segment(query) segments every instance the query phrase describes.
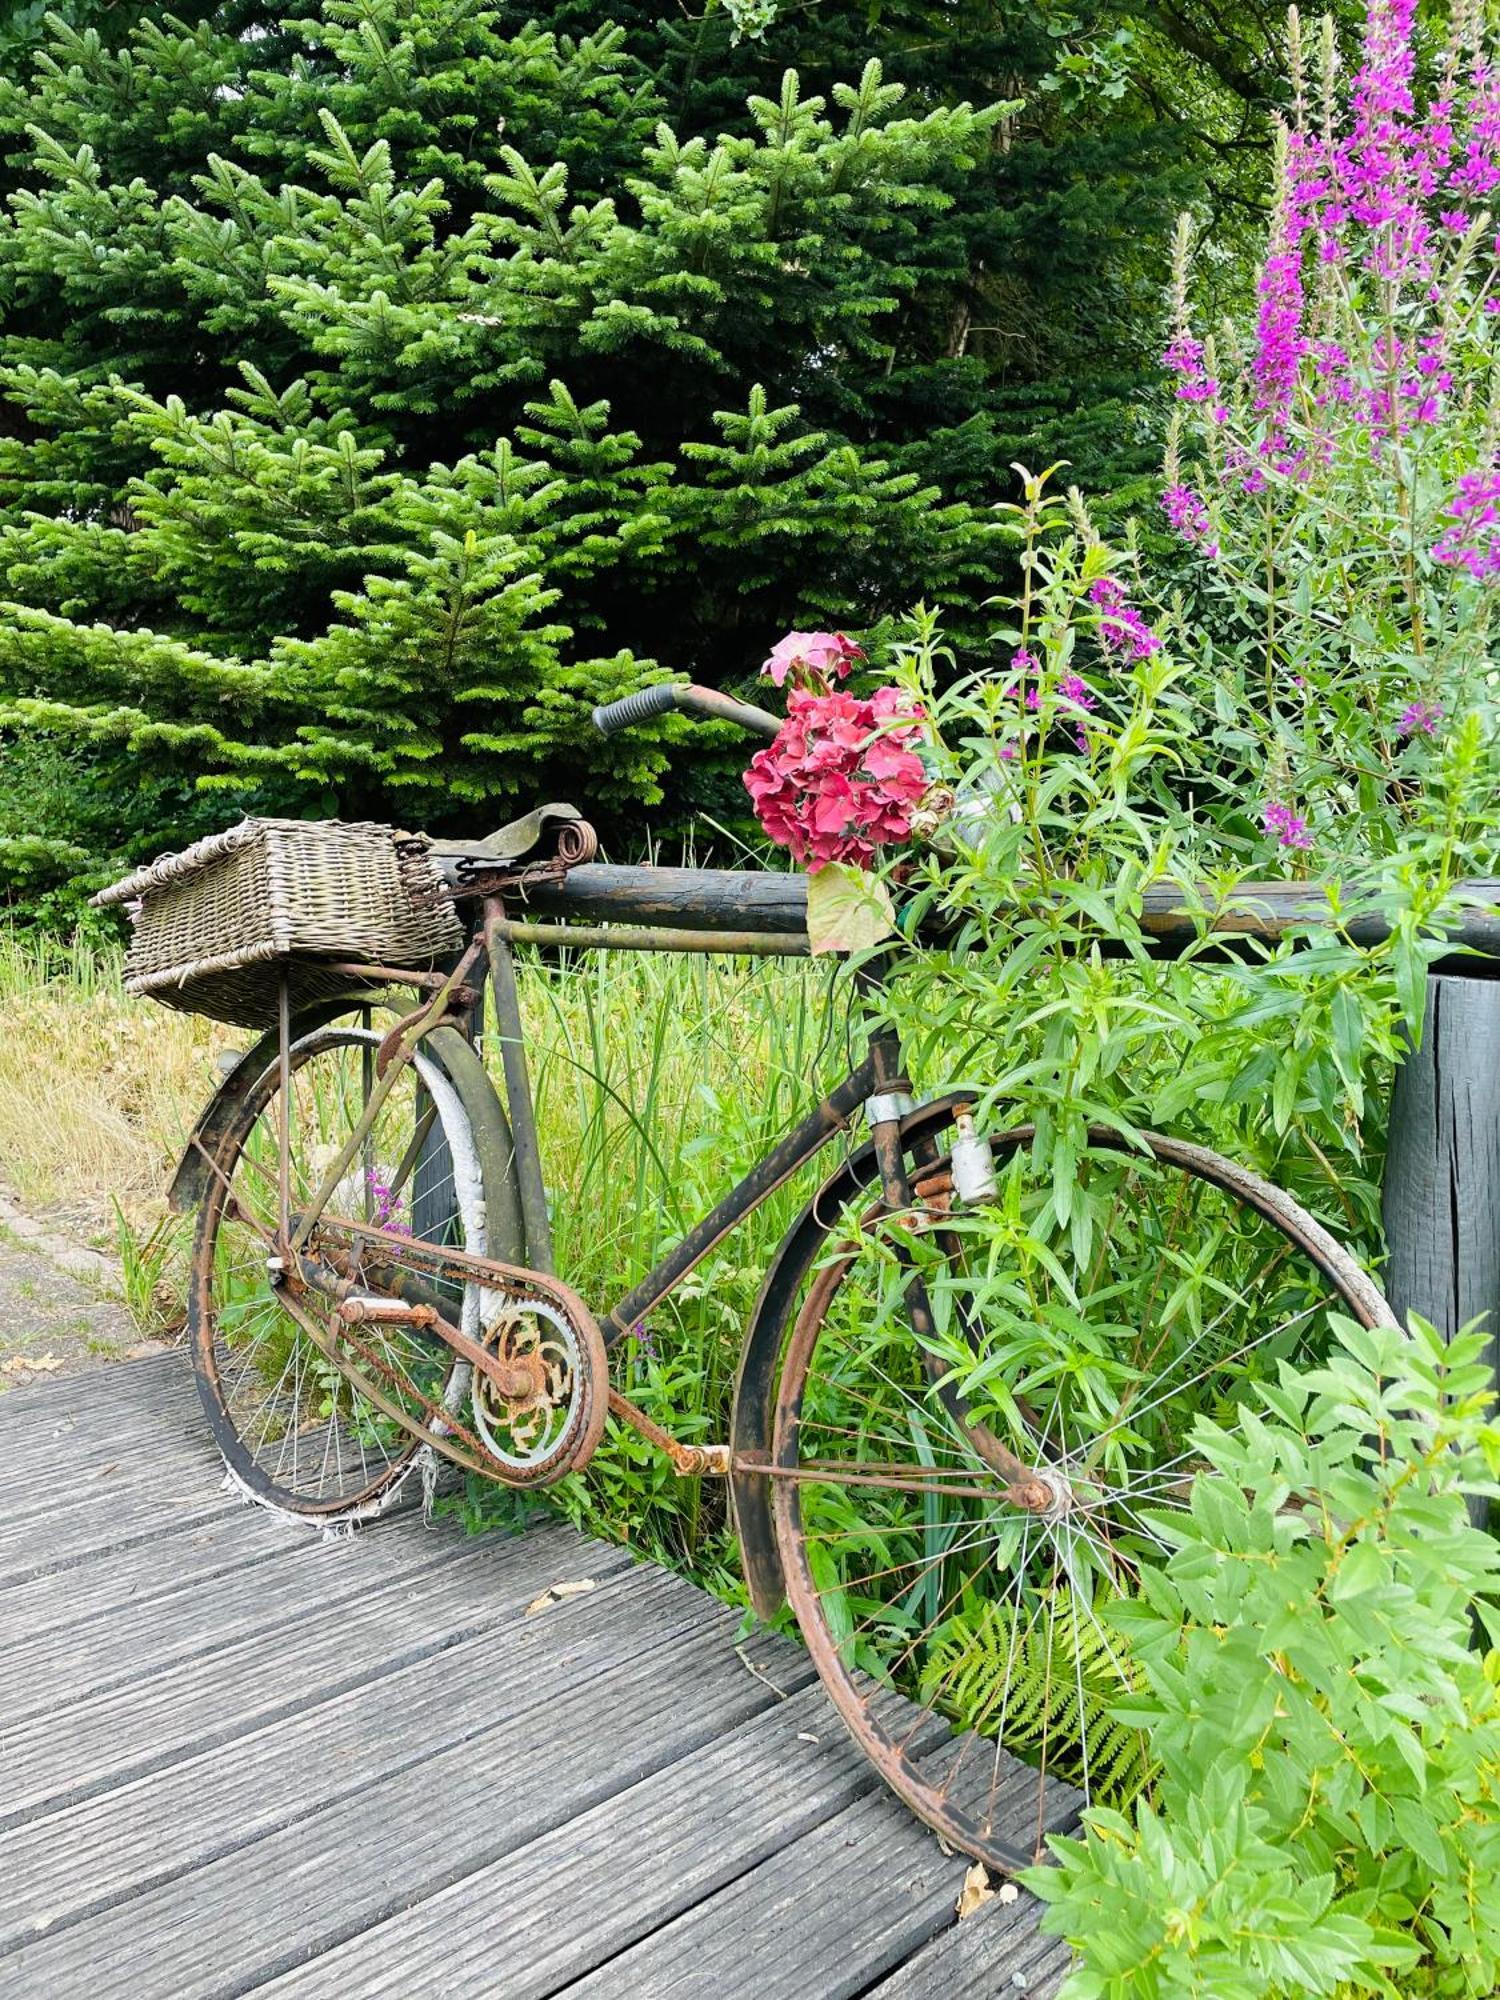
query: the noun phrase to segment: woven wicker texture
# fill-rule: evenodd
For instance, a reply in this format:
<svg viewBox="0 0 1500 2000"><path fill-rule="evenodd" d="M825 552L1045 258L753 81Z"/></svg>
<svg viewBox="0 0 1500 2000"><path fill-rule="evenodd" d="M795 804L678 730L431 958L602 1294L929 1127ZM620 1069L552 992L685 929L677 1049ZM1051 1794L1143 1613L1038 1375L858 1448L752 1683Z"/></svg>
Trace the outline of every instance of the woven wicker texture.
<svg viewBox="0 0 1500 2000"><path fill-rule="evenodd" d="M421 971L460 947L464 936L446 888L432 862L425 839L373 824L252 818L173 855L164 856L97 895L96 904L132 903L133 931L125 968L127 987L178 1009L249 1027L266 1027L276 1019L280 980L287 975L294 1005L359 989L359 979L330 971L325 961L366 961Z"/></svg>

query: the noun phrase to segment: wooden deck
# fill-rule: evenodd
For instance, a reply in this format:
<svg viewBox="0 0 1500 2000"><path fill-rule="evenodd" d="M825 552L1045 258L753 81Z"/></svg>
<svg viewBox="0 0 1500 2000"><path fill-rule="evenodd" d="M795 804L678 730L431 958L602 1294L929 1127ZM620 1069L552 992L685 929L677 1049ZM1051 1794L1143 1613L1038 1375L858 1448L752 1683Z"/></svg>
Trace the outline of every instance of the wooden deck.
<svg viewBox="0 0 1500 2000"><path fill-rule="evenodd" d="M654 2000L719 1993L771 2000L982 2000L1057 1992L1066 1954L1036 1932L1037 1906L1026 1896L953 1920L963 1867L878 1787L789 1642L735 1643L735 1616L679 1579L553 1524L517 1537L469 1537L411 1514L341 1538L290 1528L224 1492L184 1361L174 1354L0 1396L0 1993L13 2000L192 2000L253 1993L288 2000L496 1996L496 2000ZM585 1579L595 1588L528 1612L551 1584Z"/></svg>

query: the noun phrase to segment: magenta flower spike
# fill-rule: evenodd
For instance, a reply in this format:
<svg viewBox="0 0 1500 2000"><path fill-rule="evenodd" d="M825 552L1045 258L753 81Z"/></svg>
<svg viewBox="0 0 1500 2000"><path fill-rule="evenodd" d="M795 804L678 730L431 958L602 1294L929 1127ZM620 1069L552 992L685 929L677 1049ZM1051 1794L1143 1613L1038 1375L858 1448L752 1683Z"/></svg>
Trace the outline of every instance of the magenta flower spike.
<svg viewBox="0 0 1500 2000"><path fill-rule="evenodd" d="M1267 833L1272 834L1282 848L1305 850L1311 848L1312 840L1306 819L1284 804L1270 800L1263 808L1263 822Z"/></svg>
<svg viewBox="0 0 1500 2000"><path fill-rule="evenodd" d="M1105 649L1136 659L1149 657L1160 649L1161 639L1146 623L1139 612L1129 604L1122 586L1114 578L1102 577L1089 588L1089 598L1099 612L1098 628L1100 640Z"/></svg>

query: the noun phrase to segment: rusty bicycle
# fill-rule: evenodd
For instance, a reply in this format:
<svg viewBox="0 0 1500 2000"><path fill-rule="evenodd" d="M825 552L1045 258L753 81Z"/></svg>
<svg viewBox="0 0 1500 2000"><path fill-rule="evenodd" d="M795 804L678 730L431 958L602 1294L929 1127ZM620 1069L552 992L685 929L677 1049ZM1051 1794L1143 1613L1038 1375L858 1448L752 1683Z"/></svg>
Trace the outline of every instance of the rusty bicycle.
<svg viewBox="0 0 1500 2000"><path fill-rule="evenodd" d="M368 1520L439 1459L517 1487L540 1488L587 1464L610 1420L643 1433L684 1477L728 1481L750 1603L765 1620L789 1606L839 1716L893 1790L947 1842L1003 1872L1029 1864L1087 1800L1123 1799L1149 1778L1144 1741L1110 1714L1134 1672L1111 1607L1141 1593L1204 1469L1193 1431L1201 1417L1229 1423L1280 1363L1320 1354L1338 1315L1369 1326L1392 1317L1379 1289L1313 1216L1266 1180L1192 1142L1095 1127L1079 1169L1102 1200L1109 1227L1083 1239L1031 1171L1029 1128L984 1129L982 1080L915 1100L898 1036L873 1011L864 1056L649 1272L623 1275L617 1299L588 1302L555 1271L516 979L518 948L805 951L795 876L603 866L580 816L554 806L485 841L432 845L430 894L457 916L449 951L404 965L324 952L312 981L295 953L276 961L269 1017L199 1118L172 1187L175 1207L196 1212L188 1323L197 1383L231 1476L255 1500L316 1522ZM832 1162L775 1252L746 1326L728 1435L709 1443L677 1441L610 1380L611 1351L765 1200L826 1151ZM595 712L605 731L671 706L774 734L775 717L708 691L664 683ZM488 1005L502 1053L503 1094L481 1060L479 1026ZM878 998L880 959L859 974Z"/></svg>

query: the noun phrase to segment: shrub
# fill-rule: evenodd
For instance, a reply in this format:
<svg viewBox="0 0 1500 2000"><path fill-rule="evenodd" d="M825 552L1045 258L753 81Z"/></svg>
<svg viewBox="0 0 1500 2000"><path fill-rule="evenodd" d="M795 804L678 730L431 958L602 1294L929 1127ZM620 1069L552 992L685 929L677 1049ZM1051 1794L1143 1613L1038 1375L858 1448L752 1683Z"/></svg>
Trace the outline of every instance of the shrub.
<svg viewBox="0 0 1500 2000"><path fill-rule="evenodd" d="M1054 1841L1059 1866L1033 1871L1028 1884L1050 1904L1044 1927L1072 1939L1083 1959L1064 1990L1070 2000L1212 1995L1214 2000L1364 1993L1490 1997L1500 1982L1500 1658L1472 1650L1471 1617L1477 1605L1493 1634L1500 1549L1470 1522L1465 1495L1496 1493L1500 1432L1487 1418L1491 1381L1482 1333L1445 1343L1429 1326L1367 1332L1345 1321L1342 1346L1324 1364L1260 1389L1261 1413L1242 1408L1233 1433L1201 1421L1196 1443L1219 1476L1197 1481L1190 1511L1152 1519L1174 1549L1163 1570L1142 1572L1143 1601L1111 1608L1147 1686L1118 1713L1147 1731L1163 1767L1154 1802L1138 1801L1133 1817L1096 1807L1084 1838Z"/></svg>
<svg viewBox="0 0 1500 2000"><path fill-rule="evenodd" d="M1361 65L1341 99L1333 22L1324 20L1313 61L1292 13L1290 122L1279 126L1272 217L1253 322L1199 335L1190 315L1191 220L1179 229L1172 337L1166 355L1176 392L1162 504L1191 558L1187 605L1203 641L1199 723L1204 753L1193 765L1194 803L1252 850L1268 838L1312 869L1397 857L1421 825L1431 793L1450 779L1443 760L1491 766L1496 729L1492 580L1500 564L1495 525L1499 423L1495 227L1485 201L1500 182L1500 144L1490 60L1474 9L1456 7L1429 101L1419 108L1412 0L1371 0Z"/></svg>
<svg viewBox="0 0 1500 2000"><path fill-rule="evenodd" d="M590 7L560 0L536 13L495 0L325 0L293 12L258 0L193 0L175 12L71 0L54 15L22 7L0 91L0 400L0 729L69 737L124 806L119 854L192 837L171 791L206 780L220 824L241 808L375 816L465 833L590 775L590 806L618 827L660 801L670 723L600 742L588 710L664 668L723 683L752 668L770 628L798 616L878 622L926 588L972 613L991 584L993 476L1024 438L1084 400L1108 463L1145 470L1151 439L1120 414L1150 365L1134 298L1156 282L1182 193L1243 174L1212 141L1224 112L1256 126L1254 76L1201 55L1201 26L1120 37L1100 9L857 8ZM674 806L742 800L718 758L674 770ZM167 783L159 825L137 834L128 766ZM1250 8L1235 6L1249 49L1263 32Z"/></svg>

